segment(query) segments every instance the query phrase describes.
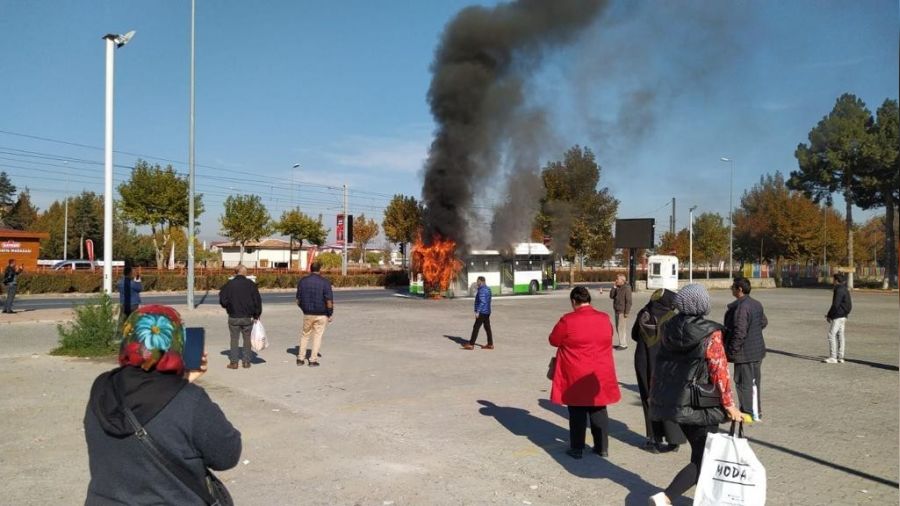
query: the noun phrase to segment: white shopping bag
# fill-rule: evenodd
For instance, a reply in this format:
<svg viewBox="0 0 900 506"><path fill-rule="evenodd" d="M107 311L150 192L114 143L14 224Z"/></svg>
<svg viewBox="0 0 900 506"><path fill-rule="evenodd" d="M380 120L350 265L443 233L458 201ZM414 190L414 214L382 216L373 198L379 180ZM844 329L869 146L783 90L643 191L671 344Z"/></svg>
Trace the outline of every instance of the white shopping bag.
<svg viewBox="0 0 900 506"><path fill-rule="evenodd" d="M743 427L741 423L738 435L734 435L735 425L733 422L729 434L722 433L708 434L705 446L702 466L694 496L693 506L764 506L766 497L766 471L750 447L747 439L743 437Z"/></svg>
<svg viewBox="0 0 900 506"><path fill-rule="evenodd" d="M260 352L269 346L265 329L260 320L256 320L253 324L251 332L251 347L254 352Z"/></svg>

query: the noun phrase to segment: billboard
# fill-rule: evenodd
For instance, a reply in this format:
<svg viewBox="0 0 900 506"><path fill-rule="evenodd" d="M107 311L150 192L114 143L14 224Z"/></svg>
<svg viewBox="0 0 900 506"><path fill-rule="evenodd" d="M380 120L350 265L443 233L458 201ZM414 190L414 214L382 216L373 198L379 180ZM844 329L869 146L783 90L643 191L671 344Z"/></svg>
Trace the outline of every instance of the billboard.
<svg viewBox="0 0 900 506"><path fill-rule="evenodd" d="M615 226L615 233L614 248L637 248L650 249L654 248L655 230L655 219L651 218L645 218L641 219L617 219Z"/></svg>
<svg viewBox="0 0 900 506"><path fill-rule="evenodd" d="M345 235L348 244L353 242L353 215L347 215L346 220L344 214L337 214L336 231L336 243L343 244L345 239Z"/></svg>

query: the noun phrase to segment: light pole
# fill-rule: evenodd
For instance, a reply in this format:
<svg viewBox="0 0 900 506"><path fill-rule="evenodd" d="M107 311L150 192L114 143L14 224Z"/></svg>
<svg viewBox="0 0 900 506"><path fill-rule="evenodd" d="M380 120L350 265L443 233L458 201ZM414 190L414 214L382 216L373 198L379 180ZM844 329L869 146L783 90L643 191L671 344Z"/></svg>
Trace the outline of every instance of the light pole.
<svg viewBox="0 0 900 506"><path fill-rule="evenodd" d="M721 161L730 163L730 167L731 171L729 189L729 280L731 281L733 277L733 208L733 187L734 165L734 159L725 157L720 157Z"/></svg>
<svg viewBox="0 0 900 506"><path fill-rule="evenodd" d="M697 204L689 208L689 283L693 282L692 272L693 274L693 211L697 208Z"/></svg>
<svg viewBox="0 0 900 506"><path fill-rule="evenodd" d="M67 260L68 229L68 202L69 198L68 193L69 186L68 161L63 162L66 167L66 178L64 212L64 227L63 250L63 261Z"/></svg>
<svg viewBox="0 0 900 506"><path fill-rule="evenodd" d="M195 235L194 225L195 219L195 101L195 0L191 1L191 24L190 93L189 132L189 176L188 229L187 260L187 301L188 310L193 310L195 306L194 301L194 283L195 253L194 249Z"/></svg>
<svg viewBox="0 0 900 506"><path fill-rule="evenodd" d="M292 165L291 176L292 174L292 201L293 199L295 204L295 208L299 213L299 204L296 200L295 187L296 189L296 182L294 181L295 169L301 168L301 163L296 163ZM293 242L294 236L290 234L289 241L289 270L293 269L292 268L293 252ZM302 237L300 243L298 251L298 271L300 268L300 253L299 249L302 249Z"/></svg>
<svg viewBox="0 0 900 506"><path fill-rule="evenodd" d="M136 32L132 30L123 35L108 34L103 37L106 41L106 69L105 118L105 153L104 216L104 246L103 289L106 294L112 294L112 259L113 203L112 194L113 172L113 143L114 81L115 49L122 47L130 41Z"/></svg>

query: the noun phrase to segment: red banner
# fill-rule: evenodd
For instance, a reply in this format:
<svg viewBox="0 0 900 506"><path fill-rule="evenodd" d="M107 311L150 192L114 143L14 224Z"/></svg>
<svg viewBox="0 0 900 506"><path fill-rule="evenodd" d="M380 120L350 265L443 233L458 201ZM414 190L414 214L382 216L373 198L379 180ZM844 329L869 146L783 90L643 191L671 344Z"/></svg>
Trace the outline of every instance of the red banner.
<svg viewBox="0 0 900 506"><path fill-rule="evenodd" d="M87 251L88 259L93 262L94 260L94 244L92 240L88 238L85 242L86 247Z"/></svg>
<svg viewBox="0 0 900 506"><path fill-rule="evenodd" d="M337 214L336 231L336 242L340 244L344 244L344 232L345 228L344 226L345 222L343 214Z"/></svg>

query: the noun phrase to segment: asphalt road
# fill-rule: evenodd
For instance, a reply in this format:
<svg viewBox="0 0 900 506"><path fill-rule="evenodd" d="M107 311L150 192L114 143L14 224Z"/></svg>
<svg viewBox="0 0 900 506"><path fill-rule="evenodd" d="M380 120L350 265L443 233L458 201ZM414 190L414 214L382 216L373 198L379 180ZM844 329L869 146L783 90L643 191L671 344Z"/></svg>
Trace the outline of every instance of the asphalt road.
<svg viewBox="0 0 900 506"><path fill-rule="evenodd" d="M69 308L84 301L85 297L38 297L20 296L15 299L15 310L28 311L28 310ZM371 289L334 290L335 303L375 301L393 297L397 294L404 295L408 292L404 289L390 289L379 288ZM142 304L160 304L167 305L184 304L187 296L183 293L176 293L172 294L142 295ZM261 294L264 305L271 304L296 304L294 292L262 292ZM201 306L218 305L218 292L196 292L194 302Z"/></svg>
<svg viewBox="0 0 900 506"><path fill-rule="evenodd" d="M43 309L65 309L70 308L84 301L88 297L83 295L53 296L40 295L38 296L20 295L15 298L14 309L18 311L31 311ZM408 290L404 288L339 289L334 291L335 303L377 301L398 296L404 296L408 294ZM185 292L166 294L152 294L142 295L142 304L176 305L185 303L186 297ZM263 304L295 304L295 296L293 291L265 292L261 292ZM199 306L218 305L218 297L217 292L195 292L195 303ZM603 289L603 298L613 283L585 283L591 290ZM559 288L567 290L567 286L563 284Z"/></svg>

